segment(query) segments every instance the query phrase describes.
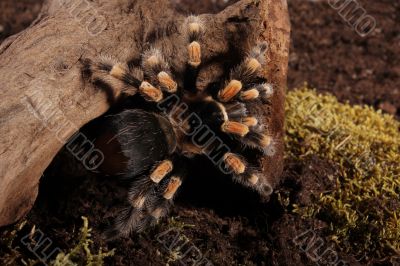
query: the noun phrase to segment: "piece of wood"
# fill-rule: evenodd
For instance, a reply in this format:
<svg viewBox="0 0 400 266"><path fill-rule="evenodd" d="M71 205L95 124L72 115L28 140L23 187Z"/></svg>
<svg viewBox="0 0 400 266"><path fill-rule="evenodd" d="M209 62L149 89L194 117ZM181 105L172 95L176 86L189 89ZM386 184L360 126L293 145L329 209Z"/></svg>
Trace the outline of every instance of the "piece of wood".
<svg viewBox="0 0 400 266"><path fill-rule="evenodd" d="M74 133L85 124L106 112L111 105L119 98L121 91L101 91L82 79L80 58L93 58L100 54L108 54L116 57L123 61L140 58L140 54L151 45L160 47L170 62L175 72L181 73L185 65L186 41L181 36L181 26L185 17L176 11L176 7L167 1L129 0L110 1L106 0L87 1L81 0L47 0L37 20L26 30L5 40L0 47L0 226L15 222L30 210L37 196L40 177L57 153ZM226 60L243 55L257 40L265 40L269 43L268 60L265 75L277 90L273 98L271 107L258 110L268 122L269 127L276 139L276 154L272 157L264 158L265 179L275 186L278 182L282 170L283 154L284 95L286 80L290 29L286 1L266 0L243 0L214 15L201 15L208 24L203 46L203 61L207 66L201 72L199 86L203 86L215 78L222 70L222 64Z"/></svg>

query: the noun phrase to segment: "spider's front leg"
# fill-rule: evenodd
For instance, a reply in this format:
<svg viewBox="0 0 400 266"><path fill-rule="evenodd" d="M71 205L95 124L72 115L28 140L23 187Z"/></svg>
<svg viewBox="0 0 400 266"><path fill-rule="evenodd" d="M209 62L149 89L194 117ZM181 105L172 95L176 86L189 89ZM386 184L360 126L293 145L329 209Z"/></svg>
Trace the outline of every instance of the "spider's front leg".
<svg viewBox="0 0 400 266"><path fill-rule="evenodd" d="M176 93L178 86L174 79L173 80L169 66L159 50L154 48L144 52L142 60L142 66L143 70L131 68L126 63L120 62L114 58L107 56L100 56L96 61L86 60L84 62L84 76L88 77L94 84L101 87L103 85L110 86L124 92L129 95L133 95L139 92L147 101L154 102L159 102L165 97L163 92L170 93Z"/></svg>

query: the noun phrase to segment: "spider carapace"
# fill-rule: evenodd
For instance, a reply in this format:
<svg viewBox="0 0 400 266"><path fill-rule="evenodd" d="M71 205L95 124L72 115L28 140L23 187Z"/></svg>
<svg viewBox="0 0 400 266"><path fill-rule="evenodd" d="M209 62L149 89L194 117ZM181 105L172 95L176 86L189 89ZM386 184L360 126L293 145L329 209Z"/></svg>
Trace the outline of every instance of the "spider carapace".
<svg viewBox="0 0 400 266"><path fill-rule="evenodd" d="M256 152L270 157L274 149L274 138L255 112L254 105L268 104L274 91L272 86L260 77L265 61L266 43L257 43L237 66L231 69L225 80L213 82L207 89L200 89L195 86L199 70L202 66L201 42L205 27L203 22L197 16L190 16L185 21L183 26L187 41L187 65L183 76L185 81L181 83L175 80L167 60L159 49L153 48L143 53L140 66L132 66L109 57L101 57L95 60L85 60L83 72L88 79L96 85L105 84L135 96L140 95L156 111L147 111L140 109L127 109L107 118L107 133L98 139L98 142L116 143L119 149L105 152L114 155L115 160L106 167L132 180L128 194L127 207L115 218L113 227L108 233L109 237L126 236L135 231L140 231L166 215L179 188L186 177L186 162L199 156L206 156L224 173L231 176L234 181L258 192L264 197L272 193L272 187L262 177L261 163L245 159L247 154ZM191 84L190 88L182 86L178 84Z"/></svg>

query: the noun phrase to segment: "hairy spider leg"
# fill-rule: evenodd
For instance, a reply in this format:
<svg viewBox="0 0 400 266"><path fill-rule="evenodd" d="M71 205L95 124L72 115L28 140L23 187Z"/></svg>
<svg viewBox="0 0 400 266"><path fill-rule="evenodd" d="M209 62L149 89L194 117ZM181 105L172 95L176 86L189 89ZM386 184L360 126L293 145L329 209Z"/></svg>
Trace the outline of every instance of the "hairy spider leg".
<svg viewBox="0 0 400 266"><path fill-rule="evenodd" d="M138 232L142 231L150 225L155 223L161 218L166 216L177 192L182 183L184 175L180 161L177 157L172 156L170 159L166 159L156 163L149 174L142 176L131 184L128 196L129 205L121 211L115 219L113 226L108 232L106 236L110 239L120 236L127 236L133 231ZM174 163L179 164L174 167Z"/></svg>

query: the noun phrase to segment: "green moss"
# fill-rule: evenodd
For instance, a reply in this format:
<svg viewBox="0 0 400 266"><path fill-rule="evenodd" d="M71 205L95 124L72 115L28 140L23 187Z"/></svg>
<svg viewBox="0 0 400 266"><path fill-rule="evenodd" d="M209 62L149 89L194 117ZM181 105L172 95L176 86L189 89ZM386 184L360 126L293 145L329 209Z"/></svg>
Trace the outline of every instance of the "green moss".
<svg viewBox="0 0 400 266"><path fill-rule="evenodd" d="M295 160L301 160L308 155L316 155L330 161L338 167L339 171L337 178L337 189L323 193L311 206L295 206L295 211L306 217L317 217L329 223L331 239L337 243L337 247L353 254L366 254L370 257L383 258L400 252L400 135L399 131L400 123L391 116L374 110L370 107L355 106L339 103L335 97L330 95L319 95L315 91L305 88L288 92L286 110L286 144L287 156Z"/></svg>
<svg viewBox="0 0 400 266"><path fill-rule="evenodd" d="M26 226L27 222L25 220L18 223L9 229L3 231L0 236L0 262L4 265L8 266L9 265L27 265L31 266L36 265L40 265L41 262L38 260L34 260L30 258L27 258L25 254L21 250L21 246L19 246L20 242L18 240L18 236L23 228Z"/></svg>
<svg viewBox="0 0 400 266"><path fill-rule="evenodd" d="M104 265L104 258L114 255L114 249L109 252L103 252L101 247L97 254L92 254L91 247L93 243L91 239L91 230L88 226L88 221L86 217L82 217L83 221L83 225L81 229L80 239L76 246L67 253L62 252L57 255L55 260L51 265L58 266L66 266L83 265L92 266Z"/></svg>

